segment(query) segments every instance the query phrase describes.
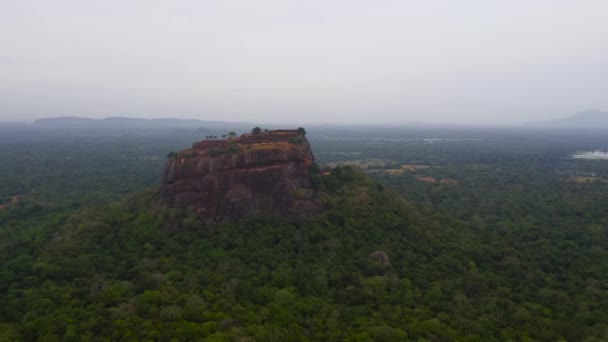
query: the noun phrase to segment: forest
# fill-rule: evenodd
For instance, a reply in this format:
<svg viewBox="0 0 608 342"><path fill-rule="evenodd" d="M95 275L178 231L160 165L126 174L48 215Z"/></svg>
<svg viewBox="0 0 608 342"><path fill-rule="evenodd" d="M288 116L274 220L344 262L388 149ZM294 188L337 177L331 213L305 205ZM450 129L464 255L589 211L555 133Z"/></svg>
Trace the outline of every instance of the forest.
<svg viewBox="0 0 608 342"><path fill-rule="evenodd" d="M198 220L195 211L170 208L159 199L158 189L162 167L169 152L184 148L208 135L208 131L101 134L47 131L0 132L0 243L0 341L540 341L608 341L608 161L574 159L573 153L608 148L608 136L601 132L416 128L306 127L318 165L329 173L315 182L324 211L307 219L255 214L241 220L204 223ZM381 250L391 259L387 266L369 256Z"/></svg>

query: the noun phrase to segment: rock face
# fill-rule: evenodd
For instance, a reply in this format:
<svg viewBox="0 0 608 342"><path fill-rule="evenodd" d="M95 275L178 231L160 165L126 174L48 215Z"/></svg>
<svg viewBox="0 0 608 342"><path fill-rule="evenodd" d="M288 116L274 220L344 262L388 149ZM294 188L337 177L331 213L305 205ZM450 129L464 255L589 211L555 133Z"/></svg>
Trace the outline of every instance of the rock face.
<svg viewBox="0 0 608 342"><path fill-rule="evenodd" d="M314 192L311 186L311 169L314 159L310 146L305 136L294 130L275 130L254 134L247 134L230 139L214 140L206 140L194 143L192 149L170 154L162 177L161 196L171 207L195 207L200 217L211 219L232 218L242 217L250 212L275 212L290 216L302 216L314 213L320 208L314 197Z"/></svg>
<svg viewBox="0 0 608 342"><path fill-rule="evenodd" d="M388 254L383 251L379 250L374 252L370 255L370 260L377 262L383 267L387 267L390 266L390 262Z"/></svg>

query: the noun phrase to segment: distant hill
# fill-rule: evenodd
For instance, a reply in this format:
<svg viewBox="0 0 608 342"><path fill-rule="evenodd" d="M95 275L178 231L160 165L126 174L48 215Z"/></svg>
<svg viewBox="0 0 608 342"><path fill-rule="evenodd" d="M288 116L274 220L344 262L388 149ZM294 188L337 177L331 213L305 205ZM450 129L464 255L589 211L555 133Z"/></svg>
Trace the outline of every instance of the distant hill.
<svg viewBox="0 0 608 342"><path fill-rule="evenodd" d="M583 111L561 119L546 121L529 123L530 126L553 128L584 128L593 129L604 128L608 129L608 112L593 109L591 110Z"/></svg>
<svg viewBox="0 0 608 342"><path fill-rule="evenodd" d="M122 117L110 117L102 119L96 119L81 117L55 117L39 119L29 124L24 124L23 128L54 132L65 132L70 135L75 134L95 135L100 134L107 135L130 133L141 134L158 133L169 133L174 132L178 134L192 133L193 134L220 134L232 131L240 133L248 132L252 126L250 123L215 121L207 121L192 119L165 118L161 119L149 119Z"/></svg>
<svg viewBox="0 0 608 342"><path fill-rule="evenodd" d="M8 122L0 121L0 127L20 127L26 125L25 123L19 122Z"/></svg>
<svg viewBox="0 0 608 342"><path fill-rule="evenodd" d="M74 129L102 129L123 130L128 129L161 130L190 129L196 129L206 126L210 126L227 125L228 123L217 121L212 121L190 120L170 118L162 119L146 119L122 117L110 117L103 119L95 119L79 117L57 117L53 118L46 118L37 120L32 123L33 126L49 128Z"/></svg>

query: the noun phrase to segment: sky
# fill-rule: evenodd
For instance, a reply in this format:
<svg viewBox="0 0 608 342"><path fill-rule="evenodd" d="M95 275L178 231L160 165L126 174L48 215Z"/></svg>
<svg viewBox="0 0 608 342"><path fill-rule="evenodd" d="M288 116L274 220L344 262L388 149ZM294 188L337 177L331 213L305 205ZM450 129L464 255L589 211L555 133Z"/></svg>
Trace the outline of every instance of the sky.
<svg viewBox="0 0 608 342"><path fill-rule="evenodd" d="M64 116L105 117L109 116L197 118L207 120L316 123L405 123L510 124L558 118L591 108L608 110L608 0L458 0L393 0L300 0L136 1L0 0L0 121L28 121L43 117Z"/></svg>

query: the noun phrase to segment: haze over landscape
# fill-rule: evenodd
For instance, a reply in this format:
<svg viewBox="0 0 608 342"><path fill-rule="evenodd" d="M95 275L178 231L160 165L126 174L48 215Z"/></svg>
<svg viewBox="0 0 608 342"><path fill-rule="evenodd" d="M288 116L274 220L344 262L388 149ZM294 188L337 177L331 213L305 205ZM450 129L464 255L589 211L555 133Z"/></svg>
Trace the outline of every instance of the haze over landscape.
<svg viewBox="0 0 608 342"><path fill-rule="evenodd" d="M595 0L435 1L290 0L130 1L23 0L0 2L0 342L215 341L306 342L310 341L391 342L608 341L608 2Z"/></svg>
<svg viewBox="0 0 608 342"><path fill-rule="evenodd" d="M30 121L41 117L66 116L102 117L117 116L156 118L172 117L192 119L261 122L408 123L413 122L475 124L515 124L556 119L591 108L608 109L608 63L608 21L604 20L608 5L605 1L460 1L330 1L136 1L122 2L31 1L2 2L0 11L0 121Z"/></svg>

